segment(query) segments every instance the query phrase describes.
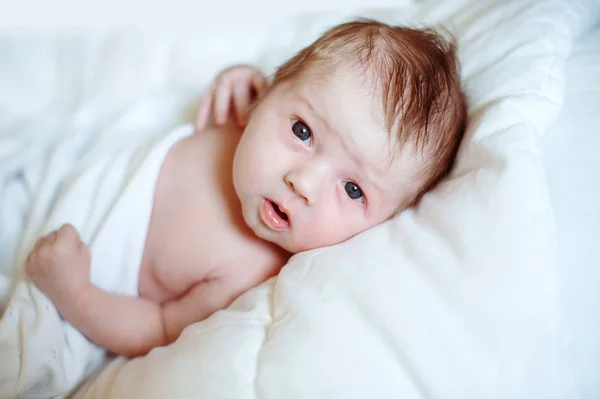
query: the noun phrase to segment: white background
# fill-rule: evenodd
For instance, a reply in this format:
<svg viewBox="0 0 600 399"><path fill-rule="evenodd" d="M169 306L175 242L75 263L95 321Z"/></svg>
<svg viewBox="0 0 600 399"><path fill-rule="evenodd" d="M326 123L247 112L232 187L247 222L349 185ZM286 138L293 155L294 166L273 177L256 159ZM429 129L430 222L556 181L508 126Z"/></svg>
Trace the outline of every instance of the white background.
<svg viewBox="0 0 600 399"><path fill-rule="evenodd" d="M147 29L193 29L198 26L221 25L225 20L230 22L254 20L258 23L298 12L331 10L386 6L398 6L409 3L410 0L295 0L209 0L51 0L0 0L0 28L16 27L35 30L49 28L70 29L74 28L103 29L114 27L131 27Z"/></svg>

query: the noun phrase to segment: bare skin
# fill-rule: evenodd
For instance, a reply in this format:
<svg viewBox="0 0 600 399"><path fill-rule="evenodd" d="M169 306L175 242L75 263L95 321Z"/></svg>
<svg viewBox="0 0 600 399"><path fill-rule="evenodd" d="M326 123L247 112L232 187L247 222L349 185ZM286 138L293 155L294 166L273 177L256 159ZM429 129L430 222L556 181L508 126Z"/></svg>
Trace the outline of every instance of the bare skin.
<svg viewBox="0 0 600 399"><path fill-rule="evenodd" d="M160 171L154 196L154 204L139 277L139 297L132 297L105 291L93 285L89 280L90 254L74 228L68 224L40 240L32 252L26 266L27 272L52 301L61 315L91 340L111 352L131 357L142 355L154 347L165 345L176 340L186 326L209 316L217 310L224 308L239 295L277 273L289 258L289 254L274 244L257 238L243 221L231 180L232 157L241 133L239 126L229 125L210 128L178 142L169 151ZM189 184L193 180L202 184Z"/></svg>

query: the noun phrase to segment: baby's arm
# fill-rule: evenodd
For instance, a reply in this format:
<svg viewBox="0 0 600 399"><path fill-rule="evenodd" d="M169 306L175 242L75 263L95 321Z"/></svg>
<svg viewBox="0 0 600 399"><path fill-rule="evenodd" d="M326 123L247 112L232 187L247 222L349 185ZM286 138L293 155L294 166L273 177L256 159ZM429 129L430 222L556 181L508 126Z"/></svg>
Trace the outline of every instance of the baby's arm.
<svg viewBox="0 0 600 399"><path fill-rule="evenodd" d="M249 111L252 105L266 89L268 84L267 80L260 70L251 66L245 65L240 65L228 68L220 73L204 95L198 109L196 125L199 131L207 126L212 114L212 120L217 126L224 125L227 121L229 117L234 116L239 126L243 127L247 124Z"/></svg>
<svg viewBox="0 0 600 399"><path fill-rule="evenodd" d="M63 318L71 324L93 342L111 352L130 357L144 355L154 347L168 344L176 340L184 328L193 323L204 319L216 311L225 307L243 292L255 285L252 281L222 278L215 278L195 284L189 291L180 298L167 302L162 305L140 297L133 297L105 291L90 282L90 266L91 258L89 250L80 239L77 231L71 225L64 225L58 230L40 239L29 255L25 266L26 272L39 289L47 295Z"/></svg>
<svg viewBox="0 0 600 399"><path fill-rule="evenodd" d="M159 304L140 297L134 297L105 291L98 287L91 284L81 291L78 296L67 302L53 301L59 312L65 319L85 335L88 339L111 352L129 357L141 356L147 353L154 347L167 345L162 317L162 310Z"/></svg>
<svg viewBox="0 0 600 399"><path fill-rule="evenodd" d="M226 284L224 279L213 279L197 283L183 296L160 305L142 298L109 293L95 286L91 285L82 293L76 305L68 305L61 314L92 341L112 352L131 357L144 355L154 347L167 345L177 340L184 328L209 316L213 313L228 306L234 299L250 287L240 287L236 290L232 284Z"/></svg>
<svg viewBox="0 0 600 399"><path fill-rule="evenodd" d="M240 295L257 284L250 281L241 281L229 279L222 277L198 283L191 288L183 297L170 301L163 305L164 317L164 323L167 342L172 342L177 339L185 327L196 322L203 320L215 312L226 307Z"/></svg>
<svg viewBox="0 0 600 399"><path fill-rule="evenodd" d="M89 250L80 239L76 230L71 225L64 225L58 230L40 239L30 254L25 267L27 273L37 287L47 295L63 318L84 334L87 338L111 352L132 357L144 354L154 347L167 344L160 305L139 297L132 297L104 291L90 282L90 264L91 258Z"/></svg>

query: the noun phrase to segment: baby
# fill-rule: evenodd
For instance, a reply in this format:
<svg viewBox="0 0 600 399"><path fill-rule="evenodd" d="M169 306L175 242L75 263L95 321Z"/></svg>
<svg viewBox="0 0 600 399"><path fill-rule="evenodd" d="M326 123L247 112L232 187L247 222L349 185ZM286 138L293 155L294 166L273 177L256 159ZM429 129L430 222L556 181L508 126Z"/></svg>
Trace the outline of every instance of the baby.
<svg viewBox="0 0 600 399"><path fill-rule="evenodd" d="M173 343L185 327L227 306L242 293L277 274L292 254L341 242L384 221L413 204L445 176L453 163L465 127L465 101L461 90L455 49L434 32L394 27L372 21L358 21L336 26L279 68L270 85L258 70L248 66L231 67L220 74L200 104L196 132L175 142L168 151L158 175L138 279L138 297L106 291L90 282L91 253L72 226L67 224L39 240L28 257L25 268L32 281L51 300L62 317L93 342L111 352L131 357L145 354L154 347Z"/></svg>

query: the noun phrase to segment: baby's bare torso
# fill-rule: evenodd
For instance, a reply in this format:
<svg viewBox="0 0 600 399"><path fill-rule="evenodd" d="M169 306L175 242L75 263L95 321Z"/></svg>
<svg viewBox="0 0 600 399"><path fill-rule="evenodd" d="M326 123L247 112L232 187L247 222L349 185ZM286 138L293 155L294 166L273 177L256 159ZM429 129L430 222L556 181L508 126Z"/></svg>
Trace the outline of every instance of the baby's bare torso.
<svg viewBox="0 0 600 399"><path fill-rule="evenodd" d="M240 205L233 188L232 177L233 155L241 134L240 128L230 125L223 127L206 129L176 143L169 151L161 168L155 189L153 207L140 270L138 286L139 295L156 302L161 303L181 297L192 287L200 283L207 284L217 280L222 289L237 292L244 288L248 289L276 274L290 256L274 245L256 237L243 221Z"/></svg>

